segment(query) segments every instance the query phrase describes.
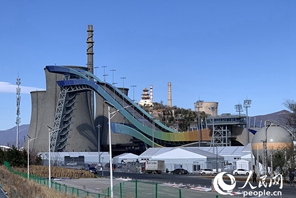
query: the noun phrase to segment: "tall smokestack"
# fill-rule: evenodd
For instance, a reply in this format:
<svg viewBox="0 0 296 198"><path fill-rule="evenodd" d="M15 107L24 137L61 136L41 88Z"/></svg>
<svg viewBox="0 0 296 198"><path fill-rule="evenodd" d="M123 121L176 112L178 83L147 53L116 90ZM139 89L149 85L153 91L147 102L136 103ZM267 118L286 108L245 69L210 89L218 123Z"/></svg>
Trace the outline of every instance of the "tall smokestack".
<svg viewBox="0 0 296 198"><path fill-rule="evenodd" d="M87 41L86 40L87 46L87 65L89 72L93 73L93 54L94 56L93 49L94 44L93 37L93 27L92 25L88 25L88 31L87 29L88 34Z"/></svg>
<svg viewBox="0 0 296 198"><path fill-rule="evenodd" d="M172 99L171 86L171 82L169 82L168 85L168 107L172 107Z"/></svg>
<svg viewBox="0 0 296 198"><path fill-rule="evenodd" d="M87 46L87 53L86 51L87 57L87 67L89 72L93 74L94 73L93 68L94 68L93 59L93 54L94 56L93 49L94 44L93 37L93 27L92 25L88 25L87 34L88 32L87 42L86 40ZM91 113L93 117L94 115L94 92L92 91L90 91L90 100L89 98L90 106L90 111Z"/></svg>
<svg viewBox="0 0 296 198"><path fill-rule="evenodd" d="M152 103L153 101L153 87L154 86L150 85L150 99Z"/></svg>

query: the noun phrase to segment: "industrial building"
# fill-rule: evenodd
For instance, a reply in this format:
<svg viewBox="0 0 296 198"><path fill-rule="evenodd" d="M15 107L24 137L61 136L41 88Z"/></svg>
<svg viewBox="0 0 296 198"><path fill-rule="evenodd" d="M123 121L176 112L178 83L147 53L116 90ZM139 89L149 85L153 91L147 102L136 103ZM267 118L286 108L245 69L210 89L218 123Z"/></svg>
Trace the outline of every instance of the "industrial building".
<svg viewBox="0 0 296 198"><path fill-rule="evenodd" d="M249 133L246 129L246 115L235 116L231 115L224 115L218 116L218 102L204 102L195 107L200 111L205 111L211 114L206 121L194 130L182 132L177 131L164 125L140 107L138 103L128 97L128 89L123 87L116 87L112 84L101 80L93 74L93 30L90 24L88 28L87 47L87 67L79 66L48 66L44 67L46 82L46 91L35 91L31 92L32 109L30 126L28 136L37 138L32 141L30 146L33 150L47 152L49 147L52 152L97 152L109 150L109 127L108 122L109 112L112 116L110 125L111 131L112 147L115 156L127 152L140 154L150 147L158 147L193 146L218 146L247 145ZM172 86L170 82L168 84L168 107L172 107ZM152 86L150 86L150 96L145 92L145 100L143 104L149 104L153 102L152 91ZM210 113L207 109L211 109Z"/></svg>

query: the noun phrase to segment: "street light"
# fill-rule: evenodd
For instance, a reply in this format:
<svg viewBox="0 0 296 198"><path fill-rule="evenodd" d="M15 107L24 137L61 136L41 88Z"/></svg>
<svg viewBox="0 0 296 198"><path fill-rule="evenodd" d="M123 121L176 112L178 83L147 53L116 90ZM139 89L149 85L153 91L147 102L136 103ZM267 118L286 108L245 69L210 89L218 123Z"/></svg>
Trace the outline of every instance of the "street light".
<svg viewBox="0 0 296 198"><path fill-rule="evenodd" d="M138 86L135 85L131 85L131 86L133 89L133 103L135 101L134 96L134 88Z"/></svg>
<svg viewBox="0 0 296 198"><path fill-rule="evenodd" d="M247 134L247 143L249 143L249 123L248 119L249 121L248 112L248 108L249 108L251 104L251 100L250 99L246 99L245 101L244 99L244 107L246 108L246 112L247 120L246 118L247 124L246 122Z"/></svg>
<svg viewBox="0 0 296 198"><path fill-rule="evenodd" d="M38 137L32 138L28 135L27 134L28 140L27 142L28 146L27 144L28 149L27 156L27 177L29 180L29 173L30 175L29 167L29 163L30 157L29 159L30 152L29 145L31 141L37 138Z"/></svg>
<svg viewBox="0 0 296 198"><path fill-rule="evenodd" d="M125 81L126 77L120 77L122 78L119 78L123 80L123 86L122 91L124 95L125 93L124 86L124 79ZM124 106L124 97L122 97L122 106Z"/></svg>
<svg viewBox="0 0 296 198"><path fill-rule="evenodd" d="M215 134L214 119L214 112L216 108L216 107L213 106L208 108L212 111L212 134L211 143L213 147L213 154L214 152L214 144L215 146L214 141L215 141L214 138Z"/></svg>
<svg viewBox="0 0 296 198"><path fill-rule="evenodd" d="M265 140L262 140L263 144L263 156L264 164L263 166L264 170L264 174L267 175L268 173L268 167L267 152L267 131L271 124L271 122L269 121L265 121L265 128L266 126L265 133Z"/></svg>
<svg viewBox="0 0 296 198"><path fill-rule="evenodd" d="M236 104L238 105L235 105L236 112L239 112L239 118L241 115L242 110L243 112L242 108L242 105L240 104Z"/></svg>
<svg viewBox="0 0 296 198"><path fill-rule="evenodd" d="M199 146L200 148L201 136L201 130L202 126L201 128L200 115L200 108L202 108L203 100L199 100L195 103L196 105L197 110L198 108L198 119L197 126L198 132Z"/></svg>
<svg viewBox="0 0 296 198"><path fill-rule="evenodd" d="M133 89L133 102L135 102L134 95L134 88L138 86L135 85L131 85L131 86ZM136 107L133 107L133 117L134 115L134 108Z"/></svg>
<svg viewBox="0 0 296 198"><path fill-rule="evenodd" d="M51 127L47 126L47 127L49 131L49 142L48 140L49 148L49 152L48 156L49 160L49 184L48 182L49 188L51 188L51 152L50 145L51 137L51 133L53 133L59 130L59 129L53 131L53 129Z"/></svg>
<svg viewBox="0 0 296 198"><path fill-rule="evenodd" d="M155 121L153 117L153 133L152 146L154 149L154 139L155 133L154 135L155 131Z"/></svg>
<svg viewBox="0 0 296 198"><path fill-rule="evenodd" d="M119 109L112 112L110 106L115 107L112 104L107 101L104 102L107 103L108 107L108 122L109 138L109 161L110 177L110 197L113 198L113 170L112 153L112 147L111 130L111 120L116 114L118 112L126 108L130 107L130 105L125 107L123 107Z"/></svg>
<svg viewBox="0 0 296 198"><path fill-rule="evenodd" d="M117 70L114 69L109 70L112 72L112 86L114 83L114 72Z"/></svg>
<svg viewBox="0 0 296 198"><path fill-rule="evenodd" d="M97 141L98 141L97 145L98 153L98 162L100 165L100 131L101 125L96 126L98 127L98 136Z"/></svg>

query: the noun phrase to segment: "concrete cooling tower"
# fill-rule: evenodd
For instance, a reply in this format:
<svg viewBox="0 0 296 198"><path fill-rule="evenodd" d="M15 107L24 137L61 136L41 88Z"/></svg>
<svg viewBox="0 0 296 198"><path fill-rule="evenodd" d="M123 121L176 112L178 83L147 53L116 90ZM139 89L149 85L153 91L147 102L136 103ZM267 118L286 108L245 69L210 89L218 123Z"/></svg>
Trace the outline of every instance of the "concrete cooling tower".
<svg viewBox="0 0 296 198"><path fill-rule="evenodd" d="M60 88L55 81L62 79L63 75L59 74L50 73L45 69L46 83L46 91L37 91L31 92L32 110L29 130L28 135L32 138L37 138L30 144L30 149L40 152L47 152L49 147L49 130L47 126L52 127L56 117L56 111L59 100L60 92ZM97 133L94 126L93 117L90 105L90 91L75 93L69 103L74 103L67 105L72 108L66 109L68 117L61 117L62 121L66 119L69 125L69 129L66 133L67 138L64 143L66 144L63 151L69 152L76 151L97 151ZM68 66L86 70L86 67Z"/></svg>
<svg viewBox="0 0 296 198"><path fill-rule="evenodd" d="M213 116L217 116L218 114L218 102L205 102L201 101L200 104L200 108L199 106L198 108L198 103L195 103L195 110L196 112L200 111L200 112L204 111L207 114ZM197 109L199 108L199 110Z"/></svg>
<svg viewBox="0 0 296 198"><path fill-rule="evenodd" d="M109 150L108 145L109 147L109 140L108 133L109 135L108 128L108 106L105 102L105 101L100 95L96 94L96 110L95 121L95 125L98 129L100 134L100 140L99 140L101 147L101 149L105 151ZM119 144L127 144L131 143L131 139L134 137L128 135L115 133L112 130L112 145ZM119 111L118 113L114 114L114 117L112 117L112 122L123 123L130 123L121 115ZM117 88L121 91L126 95L128 95L128 88ZM111 107L110 112L113 112L117 110ZM127 105L122 105L125 106Z"/></svg>

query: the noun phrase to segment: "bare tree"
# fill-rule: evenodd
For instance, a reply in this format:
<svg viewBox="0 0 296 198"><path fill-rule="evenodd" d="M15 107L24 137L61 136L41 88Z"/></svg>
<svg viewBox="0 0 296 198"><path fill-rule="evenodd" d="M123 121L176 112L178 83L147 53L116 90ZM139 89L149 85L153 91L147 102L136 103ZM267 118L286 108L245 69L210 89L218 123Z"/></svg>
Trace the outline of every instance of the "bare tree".
<svg viewBox="0 0 296 198"><path fill-rule="evenodd" d="M288 109L288 113L284 115L284 118L286 122L286 125L288 125L294 128L296 127L296 101L292 100L286 100L284 104L284 106Z"/></svg>

